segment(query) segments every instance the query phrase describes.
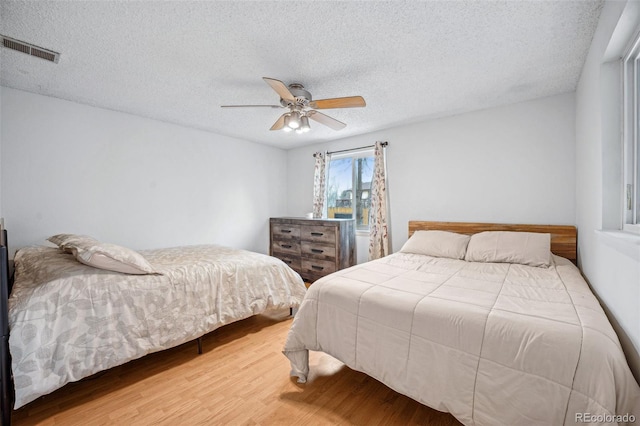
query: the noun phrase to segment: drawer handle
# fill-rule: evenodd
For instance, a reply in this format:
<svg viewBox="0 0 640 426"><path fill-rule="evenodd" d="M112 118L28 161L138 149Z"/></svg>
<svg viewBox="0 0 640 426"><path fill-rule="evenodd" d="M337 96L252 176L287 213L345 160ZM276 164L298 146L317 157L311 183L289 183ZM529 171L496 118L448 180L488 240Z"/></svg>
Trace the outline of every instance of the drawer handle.
<svg viewBox="0 0 640 426"><path fill-rule="evenodd" d="M311 235L314 236L322 236L325 234L318 232L311 232Z"/></svg>
<svg viewBox="0 0 640 426"><path fill-rule="evenodd" d="M291 233L292 231L288 229L283 229L282 228L281 233Z"/></svg>
<svg viewBox="0 0 640 426"><path fill-rule="evenodd" d="M281 244L282 249L283 248L288 248L286 249L291 248L292 248L292 245L285 244Z"/></svg>
<svg viewBox="0 0 640 426"><path fill-rule="evenodd" d="M323 253L324 251L325 250L317 249L312 248L311 251L311 252L316 253Z"/></svg>
<svg viewBox="0 0 640 426"><path fill-rule="evenodd" d="M291 264L292 262L292 260L288 259L282 259L283 261L284 262L288 264Z"/></svg>
<svg viewBox="0 0 640 426"><path fill-rule="evenodd" d="M324 267L313 265L312 264L312 269L319 270L323 270L324 268Z"/></svg>

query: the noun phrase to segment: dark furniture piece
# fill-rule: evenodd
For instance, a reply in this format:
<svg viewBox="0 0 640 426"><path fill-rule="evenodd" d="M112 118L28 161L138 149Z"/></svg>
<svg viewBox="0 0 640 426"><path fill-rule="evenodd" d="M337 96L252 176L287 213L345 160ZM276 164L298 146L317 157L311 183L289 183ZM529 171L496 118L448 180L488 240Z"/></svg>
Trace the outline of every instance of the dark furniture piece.
<svg viewBox="0 0 640 426"><path fill-rule="evenodd" d="M11 422L11 414L13 406L13 382L11 374L11 361L9 349L8 297L11 290L11 286L9 268L6 230L3 230L0 240L0 328L2 335L0 346L0 372L1 386L0 390L1 422L2 426L8 426Z"/></svg>
<svg viewBox="0 0 640 426"><path fill-rule="evenodd" d="M311 219L287 217L270 218L270 254L280 259L301 275L305 282L312 283L322 277L338 270L352 266L356 264L355 242L355 219Z"/></svg>

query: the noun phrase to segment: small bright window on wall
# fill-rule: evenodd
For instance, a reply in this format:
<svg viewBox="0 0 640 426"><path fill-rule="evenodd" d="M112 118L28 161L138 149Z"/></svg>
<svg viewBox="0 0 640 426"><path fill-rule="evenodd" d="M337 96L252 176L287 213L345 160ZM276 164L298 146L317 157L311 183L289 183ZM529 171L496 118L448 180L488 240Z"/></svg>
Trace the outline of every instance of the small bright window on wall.
<svg viewBox="0 0 640 426"><path fill-rule="evenodd" d="M327 196L327 218L356 218L356 230L369 230L369 215L372 175L373 177L374 162L373 149L355 153L333 154L327 164L328 169L326 186Z"/></svg>
<svg viewBox="0 0 640 426"><path fill-rule="evenodd" d="M624 214L623 221L624 230L640 233L640 103L640 35L638 35L633 42L623 60L623 71L624 117L623 121L624 149L624 167L623 210Z"/></svg>

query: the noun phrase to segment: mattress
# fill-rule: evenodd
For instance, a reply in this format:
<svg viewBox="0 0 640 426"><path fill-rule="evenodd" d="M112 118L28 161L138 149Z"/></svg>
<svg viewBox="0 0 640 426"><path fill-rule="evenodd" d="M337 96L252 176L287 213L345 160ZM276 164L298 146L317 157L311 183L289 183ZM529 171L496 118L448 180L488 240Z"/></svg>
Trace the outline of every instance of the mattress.
<svg viewBox="0 0 640 426"><path fill-rule="evenodd" d="M323 351L335 357L352 369L364 372L395 390L437 410L449 412L465 425L554 425L584 423L587 418L601 424L616 424L640 418L640 390L627 365L618 339L599 304L576 267L568 260L554 255L550 268L503 263L481 263L407 253L399 253L337 272L316 282L310 287L289 331L284 350L291 363L291 373L304 383L309 375L308 350Z"/></svg>
<svg viewBox="0 0 640 426"><path fill-rule="evenodd" d="M15 409L66 384L137 358L190 341L226 324L272 309L298 307L306 291L300 276L278 259L261 254L212 245L139 251L160 274L150 275L130 275L93 268L80 263L71 255L56 248L30 247L19 250L15 257L15 283L9 300L10 348L15 386Z"/></svg>

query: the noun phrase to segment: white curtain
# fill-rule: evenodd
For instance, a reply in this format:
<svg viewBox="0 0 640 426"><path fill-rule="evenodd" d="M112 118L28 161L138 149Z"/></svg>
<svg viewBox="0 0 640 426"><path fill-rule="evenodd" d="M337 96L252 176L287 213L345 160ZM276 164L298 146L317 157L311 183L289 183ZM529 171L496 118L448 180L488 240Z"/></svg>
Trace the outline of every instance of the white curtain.
<svg viewBox="0 0 640 426"><path fill-rule="evenodd" d="M369 224L370 237L369 244L369 260L374 260L390 254L389 241L388 208L388 202L386 174L385 143L377 141L374 146L374 167L371 185L371 200Z"/></svg>
<svg viewBox="0 0 640 426"><path fill-rule="evenodd" d="M313 218L322 218L324 213L324 207L326 195L325 190L325 183L326 155L320 152L316 152L314 155L315 159L314 176L313 205Z"/></svg>

